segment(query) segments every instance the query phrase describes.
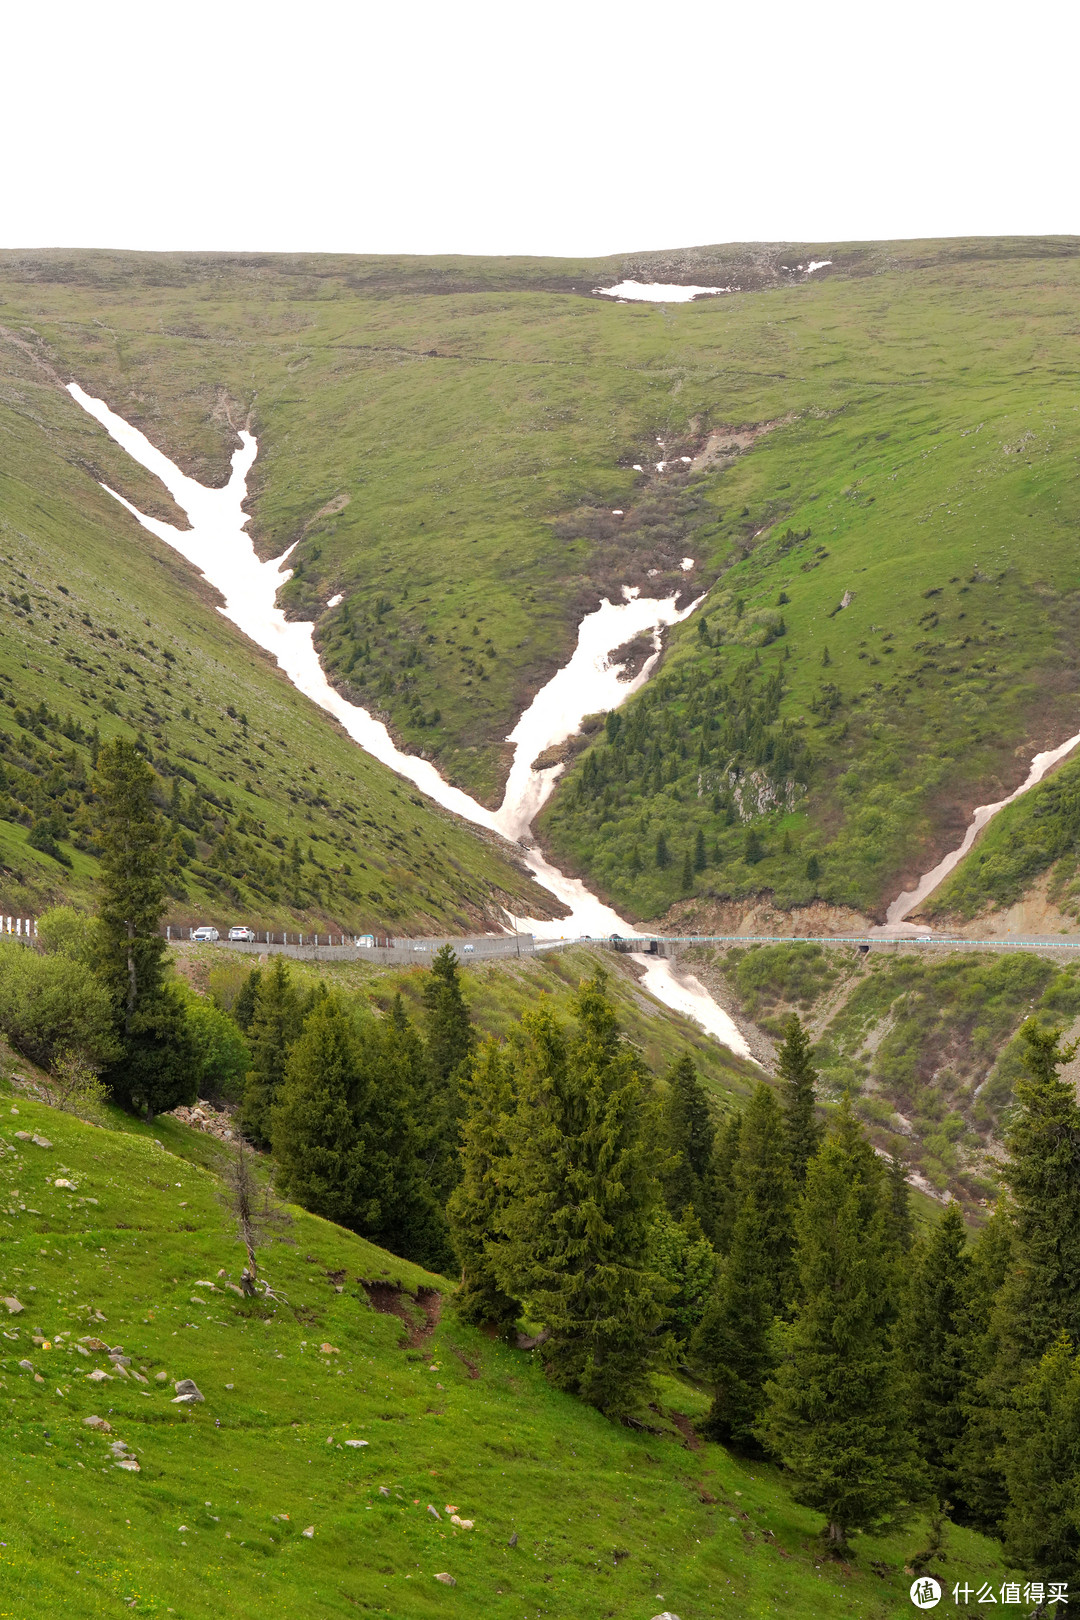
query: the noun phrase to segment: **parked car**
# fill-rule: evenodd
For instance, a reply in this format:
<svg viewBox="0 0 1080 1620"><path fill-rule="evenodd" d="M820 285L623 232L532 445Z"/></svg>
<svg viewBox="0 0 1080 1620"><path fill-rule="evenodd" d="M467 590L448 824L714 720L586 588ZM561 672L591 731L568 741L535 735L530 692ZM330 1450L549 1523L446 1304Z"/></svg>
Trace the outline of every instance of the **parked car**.
<svg viewBox="0 0 1080 1620"><path fill-rule="evenodd" d="M475 951L475 947L472 943L468 943L463 946L463 953L472 953Z"/></svg>
<svg viewBox="0 0 1080 1620"><path fill-rule="evenodd" d="M357 948L375 948L375 936L372 934L363 934L356 937L354 943Z"/></svg>
<svg viewBox="0 0 1080 1620"><path fill-rule="evenodd" d="M244 926L235 926L229 929L228 938L229 942L241 942L254 943L256 940L256 934L251 928Z"/></svg>
<svg viewBox="0 0 1080 1620"><path fill-rule="evenodd" d="M414 944L412 948L414 952L424 952L428 951L429 947L426 943L419 943L418 944Z"/></svg>
<svg viewBox="0 0 1080 1620"><path fill-rule="evenodd" d="M204 925L193 930L190 937L193 942L217 942L220 937L218 930L210 926Z"/></svg>

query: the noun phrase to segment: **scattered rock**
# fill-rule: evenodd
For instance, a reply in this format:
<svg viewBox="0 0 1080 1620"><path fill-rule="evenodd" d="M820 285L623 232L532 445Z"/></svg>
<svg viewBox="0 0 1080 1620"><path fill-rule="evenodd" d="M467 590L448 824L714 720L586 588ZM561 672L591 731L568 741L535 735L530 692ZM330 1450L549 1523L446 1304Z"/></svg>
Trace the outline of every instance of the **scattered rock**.
<svg viewBox="0 0 1080 1620"><path fill-rule="evenodd" d="M183 1379L176 1382L174 1386L178 1399L196 1402L203 1402L205 1398L192 1379Z"/></svg>
<svg viewBox="0 0 1080 1620"><path fill-rule="evenodd" d="M191 1406L205 1400L201 1394L195 1395L189 1394L173 1397L172 1404L183 1404L186 1406Z"/></svg>
<svg viewBox="0 0 1080 1620"><path fill-rule="evenodd" d="M44 1384L45 1380L43 1376L36 1372L33 1375L35 1381L40 1384Z"/></svg>
<svg viewBox="0 0 1080 1620"><path fill-rule="evenodd" d="M113 1456L122 1456L127 1455L131 1452L131 1448L123 1441L118 1439L110 1444L109 1449Z"/></svg>
<svg viewBox="0 0 1080 1620"><path fill-rule="evenodd" d="M95 1415L89 1415L83 1421L85 1426L102 1433L112 1433L111 1426L107 1420Z"/></svg>
<svg viewBox="0 0 1080 1620"><path fill-rule="evenodd" d="M168 1381L168 1375L164 1370L155 1375L155 1380L158 1382L163 1383Z"/></svg>
<svg viewBox="0 0 1080 1620"><path fill-rule="evenodd" d="M653 1617L653 1620L679 1620L679 1617L669 1611L665 1611L662 1613Z"/></svg>
<svg viewBox="0 0 1080 1620"><path fill-rule="evenodd" d="M101 1369L96 1368L87 1375L87 1380L92 1382L99 1383L108 1380L112 1381L112 1375L108 1374Z"/></svg>
<svg viewBox="0 0 1080 1620"><path fill-rule="evenodd" d="M356 1439L347 1439L344 1443L346 1447L355 1448L361 1448L369 1445L368 1440Z"/></svg>
<svg viewBox="0 0 1080 1620"><path fill-rule="evenodd" d="M105 1342L95 1337L84 1337L78 1342L86 1347L87 1351L108 1352L110 1348Z"/></svg>
<svg viewBox="0 0 1080 1620"><path fill-rule="evenodd" d="M514 1532L509 1540L508 1545L512 1548L516 1547L518 1543L518 1536L517 1532Z"/></svg>
<svg viewBox="0 0 1080 1620"><path fill-rule="evenodd" d="M388 1488L384 1486L379 1486L379 1495L388 1499L391 1494Z"/></svg>
<svg viewBox="0 0 1080 1620"><path fill-rule="evenodd" d="M435 1574L434 1578L438 1581L447 1586L454 1587L457 1583L455 1578L447 1572L440 1572Z"/></svg>
<svg viewBox="0 0 1080 1620"><path fill-rule="evenodd" d="M0 1301L7 1309L9 1315L19 1314L24 1310L24 1306L14 1296L7 1296Z"/></svg>
<svg viewBox="0 0 1080 1620"><path fill-rule="evenodd" d="M25 1141L31 1141L31 1133L24 1131L16 1131L14 1134L16 1140Z"/></svg>
<svg viewBox="0 0 1080 1620"><path fill-rule="evenodd" d="M35 1134L30 1139L33 1144L45 1149L51 1149L53 1145L51 1141Z"/></svg>
<svg viewBox="0 0 1080 1620"><path fill-rule="evenodd" d="M75 1184L69 1180L64 1178L59 1178L54 1181L54 1186L62 1189L75 1190Z"/></svg>
<svg viewBox="0 0 1080 1620"><path fill-rule="evenodd" d="M436 1508L432 1505L428 1503L426 1510L428 1514L437 1520L441 1520L441 1516Z"/></svg>
<svg viewBox="0 0 1080 1620"><path fill-rule="evenodd" d="M76 1343L73 1347L75 1351L85 1357L89 1357L90 1353L82 1344Z"/></svg>
<svg viewBox="0 0 1080 1620"><path fill-rule="evenodd" d="M321 1353L328 1354L340 1354L340 1350L328 1343L323 1343L320 1347Z"/></svg>
<svg viewBox="0 0 1080 1620"><path fill-rule="evenodd" d="M33 1364L28 1360L24 1359L19 1362L20 1369L31 1373L34 1371Z"/></svg>
<svg viewBox="0 0 1080 1620"><path fill-rule="evenodd" d="M474 1521L463 1519L455 1513L450 1516L450 1521L458 1527L467 1530L472 1530L474 1527Z"/></svg>
<svg viewBox="0 0 1080 1620"><path fill-rule="evenodd" d="M114 1462L114 1467L130 1472L141 1472L141 1466L135 1457L130 1456L126 1456Z"/></svg>
<svg viewBox="0 0 1080 1620"><path fill-rule="evenodd" d="M137 1371L133 1370L128 1375L144 1385L148 1384L149 1381L147 1377Z"/></svg>
<svg viewBox="0 0 1080 1620"><path fill-rule="evenodd" d="M240 1297L244 1297L244 1290L238 1285L231 1282L226 1282L225 1287L232 1291Z"/></svg>
<svg viewBox="0 0 1080 1620"><path fill-rule="evenodd" d="M315 1531L314 1526L308 1526L302 1530L301 1535L309 1539L314 1537Z"/></svg>

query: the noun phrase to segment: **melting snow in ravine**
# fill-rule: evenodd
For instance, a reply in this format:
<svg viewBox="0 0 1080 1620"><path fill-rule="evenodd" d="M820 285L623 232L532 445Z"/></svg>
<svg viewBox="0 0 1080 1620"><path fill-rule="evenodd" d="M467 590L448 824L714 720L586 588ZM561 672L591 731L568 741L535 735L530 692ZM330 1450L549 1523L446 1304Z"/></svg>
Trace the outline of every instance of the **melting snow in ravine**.
<svg viewBox="0 0 1080 1620"><path fill-rule="evenodd" d="M726 287L687 286L675 284L645 284L626 280L612 287L593 289L594 293L622 300L671 303L688 302L700 296L724 294L732 290Z"/></svg>
<svg viewBox="0 0 1080 1620"><path fill-rule="evenodd" d="M503 802L497 811L489 811L443 779L431 762L400 752L383 724L336 692L325 677L314 644L312 623L288 621L276 603L278 590L292 575L287 563L292 547L279 558L261 562L245 529L246 477L258 453L254 435L242 430L227 486L211 490L185 475L139 431L72 381L67 391L133 459L161 480L192 525L186 532L146 515L114 491L108 490L146 529L193 564L224 597L222 613L255 643L269 652L297 688L336 719L362 748L460 817L516 841L527 840L533 819L551 792L561 767L536 772L531 763L541 752L572 737L586 714L614 708L647 680L660 649L660 630L689 616L697 602L679 611L675 598L647 599L628 589L621 604L606 602L582 620L573 657L538 693L509 736L516 746ZM571 908L571 916L556 921L516 918L540 939L634 933L631 926L589 892L579 880L567 878L547 862L537 848L524 848L524 860L539 884ZM737 1054L752 1056L737 1026L694 976L676 973L667 958L648 958L644 983L659 1001L691 1017ZM608 662L611 651L643 633L653 633L654 652L634 679L622 680L622 666Z"/></svg>

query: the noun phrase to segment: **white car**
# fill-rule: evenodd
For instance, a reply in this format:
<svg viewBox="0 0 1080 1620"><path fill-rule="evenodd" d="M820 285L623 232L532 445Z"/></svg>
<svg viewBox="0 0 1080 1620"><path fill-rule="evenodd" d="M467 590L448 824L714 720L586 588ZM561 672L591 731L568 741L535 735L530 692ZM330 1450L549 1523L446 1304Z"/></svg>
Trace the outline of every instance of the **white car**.
<svg viewBox="0 0 1080 1620"><path fill-rule="evenodd" d="M204 925L199 927L192 931L190 937L193 942L217 942L220 937L219 932L213 927Z"/></svg>
<svg viewBox="0 0 1080 1620"><path fill-rule="evenodd" d="M470 943L463 945L463 953L469 954L475 952L475 946Z"/></svg>
<svg viewBox="0 0 1080 1620"><path fill-rule="evenodd" d="M255 931L245 926L236 926L229 929L228 940L231 942L241 942L254 943L256 939Z"/></svg>

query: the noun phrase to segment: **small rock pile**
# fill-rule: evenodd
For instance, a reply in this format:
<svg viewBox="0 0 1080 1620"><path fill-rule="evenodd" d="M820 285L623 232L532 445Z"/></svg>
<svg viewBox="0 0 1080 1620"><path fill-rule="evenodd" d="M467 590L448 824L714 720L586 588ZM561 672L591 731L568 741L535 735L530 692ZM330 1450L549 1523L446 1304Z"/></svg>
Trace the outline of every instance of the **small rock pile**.
<svg viewBox="0 0 1080 1620"><path fill-rule="evenodd" d="M207 1101L200 1099L193 1107L181 1106L171 1111L171 1117L193 1128L209 1134L222 1141L230 1142L236 1139L232 1121L232 1116L227 1110L217 1110Z"/></svg>

